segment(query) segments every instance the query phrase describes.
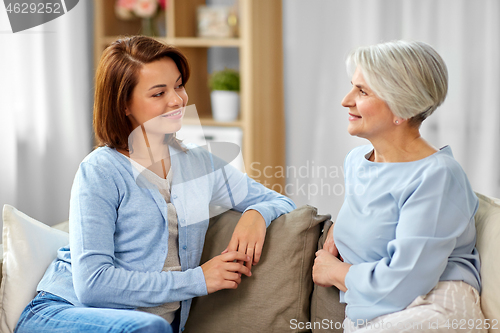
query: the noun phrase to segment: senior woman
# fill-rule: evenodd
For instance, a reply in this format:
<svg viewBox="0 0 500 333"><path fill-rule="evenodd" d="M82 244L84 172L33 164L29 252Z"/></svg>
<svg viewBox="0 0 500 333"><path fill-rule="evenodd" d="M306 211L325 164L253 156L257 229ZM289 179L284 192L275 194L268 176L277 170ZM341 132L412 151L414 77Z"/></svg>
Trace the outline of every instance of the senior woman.
<svg viewBox="0 0 500 333"><path fill-rule="evenodd" d="M323 250L318 251L313 270L313 281L322 286L336 286L341 290L341 301L347 303L344 332L367 330L374 332L454 331L456 327L476 332L484 332L484 319L479 304L480 279L479 274L479 255L475 248L475 234L474 215L478 206L478 201L463 170L453 156L449 145L438 150L420 136L420 124L446 99L448 75L445 63L433 48L422 42L395 41L357 49L348 56L347 65L352 74L352 90L343 98L342 105L349 109L349 134L368 139L371 144L355 148L345 158L346 196L336 222L329 233Z"/></svg>

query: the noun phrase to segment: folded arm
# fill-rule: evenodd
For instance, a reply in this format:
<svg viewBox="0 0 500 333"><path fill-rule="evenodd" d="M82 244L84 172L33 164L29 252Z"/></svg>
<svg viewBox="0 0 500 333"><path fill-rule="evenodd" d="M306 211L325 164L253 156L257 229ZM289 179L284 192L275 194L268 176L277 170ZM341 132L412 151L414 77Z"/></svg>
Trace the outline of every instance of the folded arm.
<svg viewBox="0 0 500 333"><path fill-rule="evenodd" d="M236 227L231 240L223 253L230 251L237 251L243 254L250 256L251 260L246 263L247 268L251 269L251 266L258 263L261 255L266 233L266 228L270 225L271 221L282 215L291 211L296 208L292 200L258 183L230 165L225 165L223 169L216 172L215 184L211 203L215 205L219 205L234 209L243 213ZM215 165L222 162L217 157L213 157Z"/></svg>

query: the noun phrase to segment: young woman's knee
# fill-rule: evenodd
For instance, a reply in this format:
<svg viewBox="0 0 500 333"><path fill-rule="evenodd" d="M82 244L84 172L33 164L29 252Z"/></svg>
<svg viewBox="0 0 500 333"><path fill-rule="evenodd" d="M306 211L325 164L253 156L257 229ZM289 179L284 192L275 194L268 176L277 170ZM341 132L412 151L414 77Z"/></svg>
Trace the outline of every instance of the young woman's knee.
<svg viewBox="0 0 500 333"><path fill-rule="evenodd" d="M173 331L171 325L164 319L158 316L154 315L149 315L144 317L141 321L136 324L132 330L125 332L128 333L172 333Z"/></svg>

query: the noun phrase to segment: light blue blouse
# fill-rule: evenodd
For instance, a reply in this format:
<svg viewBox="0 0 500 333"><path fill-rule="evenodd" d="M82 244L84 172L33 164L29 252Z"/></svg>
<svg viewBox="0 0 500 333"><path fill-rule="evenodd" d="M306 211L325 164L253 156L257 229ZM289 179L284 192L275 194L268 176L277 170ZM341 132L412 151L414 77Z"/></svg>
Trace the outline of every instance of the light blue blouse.
<svg viewBox="0 0 500 333"><path fill-rule="evenodd" d="M71 193L70 208L70 245L59 250L57 258L47 270L37 289L52 293L67 300L76 306L86 306L133 309L139 307L150 307L181 300L181 330L187 319L192 298L208 294L203 272L199 265L209 220L209 206L214 205L237 210L242 212L251 209L257 210L264 218L267 226L277 217L294 209L295 205L290 199L266 188L203 149L191 146L187 154L170 147L172 178L171 199L178 214L179 254L182 271L162 271L168 248L168 223L167 204L156 187L146 181L122 154L108 147L98 148L85 158L76 174Z"/></svg>
<svg viewBox="0 0 500 333"><path fill-rule="evenodd" d="M352 264L345 278L346 293L341 292L341 301L347 303L346 314L352 321L367 320L404 309L418 296L427 294L440 280L462 280L480 290L479 255L475 248L476 234L474 216L478 206L478 200L469 183L466 175L452 154L451 148L447 146L432 155L417 161L401 163L377 163L367 160L373 149L371 145L357 147L347 155L345 162L345 177L346 191L345 200L334 227L334 239L340 253L346 262Z"/></svg>

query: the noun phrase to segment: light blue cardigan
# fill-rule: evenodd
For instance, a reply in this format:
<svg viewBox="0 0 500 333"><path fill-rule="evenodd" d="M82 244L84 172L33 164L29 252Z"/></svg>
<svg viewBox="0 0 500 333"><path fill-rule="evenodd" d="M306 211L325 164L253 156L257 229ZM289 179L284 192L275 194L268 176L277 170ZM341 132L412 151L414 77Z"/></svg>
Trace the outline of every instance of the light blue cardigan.
<svg viewBox="0 0 500 333"><path fill-rule="evenodd" d="M192 298L208 294L203 272L199 265L209 220L209 204L241 211L256 209L264 218L267 226L277 217L294 209L295 205L291 200L262 186L228 164L224 168L225 174L218 168L226 164L203 149L191 147L186 153L170 147L173 177L172 182L171 197L177 211L179 226L179 253L182 272L162 272L168 248L168 231L167 204L157 189L147 182L131 165L129 160L114 149L102 147L89 154L80 165L72 187L70 206L70 245L59 250L57 258L47 270L37 289L55 294L78 306L86 306L128 309L157 306L168 302L181 301L181 331L187 319Z"/></svg>

